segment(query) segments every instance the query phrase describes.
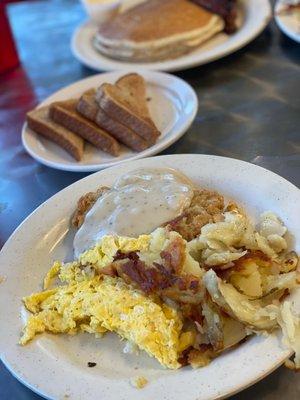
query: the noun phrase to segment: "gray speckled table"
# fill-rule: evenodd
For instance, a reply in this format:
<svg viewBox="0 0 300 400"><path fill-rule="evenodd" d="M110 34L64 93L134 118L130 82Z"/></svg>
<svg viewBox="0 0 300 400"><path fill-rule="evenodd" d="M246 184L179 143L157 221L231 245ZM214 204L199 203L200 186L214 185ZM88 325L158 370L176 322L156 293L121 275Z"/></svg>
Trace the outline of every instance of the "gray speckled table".
<svg viewBox="0 0 300 400"><path fill-rule="evenodd" d="M269 27L254 41L242 50L217 62L177 74L188 82L196 89L199 99L199 111L196 119L186 135L163 153L197 153L214 154L238 158L258 164L276 172L300 186L300 92L299 88L300 74L300 46L282 35L272 22ZM58 89L95 72L80 65L72 56L69 45L72 32L85 16L80 5L76 0L46 0L48 1L25 2L9 6L9 13L22 61L21 67L0 77L0 247L23 219L42 202L61 189L85 175L52 170L39 164L26 154L21 144L20 133L25 113L40 101ZM300 376L281 367L264 380L232 398L237 399L277 400L281 399L300 400ZM0 363L0 400L31 400L40 398L22 385Z"/></svg>

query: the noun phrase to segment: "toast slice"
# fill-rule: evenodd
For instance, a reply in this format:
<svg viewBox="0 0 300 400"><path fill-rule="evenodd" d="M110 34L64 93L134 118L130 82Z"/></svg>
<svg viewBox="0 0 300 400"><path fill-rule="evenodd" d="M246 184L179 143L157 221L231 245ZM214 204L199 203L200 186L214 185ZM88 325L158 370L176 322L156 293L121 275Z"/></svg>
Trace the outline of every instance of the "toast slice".
<svg viewBox="0 0 300 400"><path fill-rule="evenodd" d="M28 127L37 133L56 143L58 145L64 149L73 157L78 161L82 159L84 147L84 140L79 136L71 131L51 120L49 116L49 106L39 108L35 109L27 113L27 121Z"/></svg>
<svg viewBox="0 0 300 400"><path fill-rule="evenodd" d="M91 121L95 122L97 113L99 108L99 106L95 98L96 90L94 89L90 89L82 94L77 104L76 109L80 114Z"/></svg>
<svg viewBox="0 0 300 400"><path fill-rule="evenodd" d="M123 125L114 119L110 118L99 106L95 99L95 93L96 91L92 89L84 93L79 100L77 104L77 111L84 116L89 119L95 122L100 127L108 132L118 140L125 145L130 148L136 151L142 151L152 145L134 132L129 128Z"/></svg>
<svg viewBox="0 0 300 400"><path fill-rule="evenodd" d="M125 75L117 80L116 84L120 89L125 91L128 95L132 97L137 104L139 112L139 115L156 128L154 123L150 115L147 102L146 88L146 84L144 78L140 75L136 73L132 73Z"/></svg>
<svg viewBox="0 0 300 400"><path fill-rule="evenodd" d="M112 136L98 126L93 122L85 118L76 111L78 100L74 99L52 103L50 107L50 117L56 122L76 133L91 143L98 148L114 156L118 156L120 152L120 145Z"/></svg>
<svg viewBox="0 0 300 400"><path fill-rule="evenodd" d="M103 110L108 115L129 128L138 134L153 145L160 134L154 124L149 121L148 117L145 118L145 113L141 113L141 109L147 107L147 104L142 107L138 103L147 103L145 94L144 96L136 97L132 95L133 91L125 90L121 86L104 83L98 89L96 93L96 99L99 105Z"/></svg>
<svg viewBox="0 0 300 400"><path fill-rule="evenodd" d="M135 151L142 151L150 147L152 143L147 141L126 126L108 116L103 110L99 107L96 117L96 123L101 127L109 132L117 139L128 147Z"/></svg>

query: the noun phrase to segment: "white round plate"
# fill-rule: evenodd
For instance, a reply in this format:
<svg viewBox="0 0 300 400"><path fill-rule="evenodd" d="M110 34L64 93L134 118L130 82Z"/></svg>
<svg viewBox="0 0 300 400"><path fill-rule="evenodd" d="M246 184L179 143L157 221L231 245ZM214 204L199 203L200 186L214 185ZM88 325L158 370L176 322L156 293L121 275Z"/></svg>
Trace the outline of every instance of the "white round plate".
<svg viewBox="0 0 300 400"><path fill-rule="evenodd" d="M299 43L300 43L300 17L296 18L298 17L294 14L296 13L282 14L278 14L282 9L286 7L287 3L286 1L280 0L276 2L275 11L275 19L278 26L282 32L292 39Z"/></svg>
<svg viewBox="0 0 300 400"><path fill-rule="evenodd" d="M142 353L138 355L122 353L123 345L115 334L108 334L102 339L97 339L92 335L83 333L75 336L42 334L23 348L17 344L27 315L21 303L22 297L40 289L43 278L54 260L72 260L72 233L69 229L69 221L80 196L103 185L111 185L119 175L140 167L170 167L179 169L197 184L220 191L227 197L239 201L253 217L264 210L274 210L284 222L294 237L293 248L300 252L300 228L298 218L300 214L300 191L293 185L276 174L257 166L237 160L209 155L171 155L144 159L117 166L86 177L63 190L44 203L25 220L6 243L0 254L0 275L6 278L0 288L0 355L7 368L22 382L36 392L50 399L60 399L69 398L73 400L93 399L110 400L147 400L151 399L178 400L210 400L223 398L239 391L261 379L280 365L291 354L282 348L277 336L256 336L214 360L210 365L200 369L185 367L176 371L165 370L153 359ZM130 380L143 375L150 382L144 389L138 390L131 385ZM86 366L89 361L98 363L93 369Z"/></svg>
<svg viewBox="0 0 300 400"><path fill-rule="evenodd" d="M141 71L131 68L131 72L139 72L146 80L148 103L151 116L161 134L157 141L154 145L142 152L135 152L124 146L121 147L121 154L116 158L87 143L86 142L83 159L79 162L75 160L64 150L54 143L32 131L25 122L22 132L22 138L23 144L28 153L38 161L50 167L62 170L84 172L95 171L118 164L125 161L134 160L157 154L175 142L185 133L192 123L198 110L198 100L195 92L189 84L175 76L159 72ZM78 97L89 88L96 88L105 82L114 83L125 72L119 72L100 74L81 80L53 94L39 105L42 106L53 102Z"/></svg>
<svg viewBox="0 0 300 400"><path fill-rule="evenodd" d="M240 0L239 5L241 12L241 27L234 35L228 35L221 33L215 36L193 52L178 58L159 62L147 63L128 63L115 60L106 57L100 54L92 45L93 38L97 30L97 25L88 20L77 28L72 37L71 46L74 56L85 65L93 69L102 71L119 70L129 70L135 67L145 69L167 71L177 71L205 64L221 58L238 50L247 44L260 34L269 22L271 17L271 7L268 0Z"/></svg>

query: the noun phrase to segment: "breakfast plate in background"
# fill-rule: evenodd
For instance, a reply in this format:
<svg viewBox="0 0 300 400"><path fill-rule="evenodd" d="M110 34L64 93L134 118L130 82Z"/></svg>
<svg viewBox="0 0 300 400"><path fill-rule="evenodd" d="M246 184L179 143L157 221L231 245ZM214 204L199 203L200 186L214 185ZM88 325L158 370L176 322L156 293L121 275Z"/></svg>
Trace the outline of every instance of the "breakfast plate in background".
<svg viewBox="0 0 300 400"><path fill-rule="evenodd" d="M300 231L298 220L300 209L300 190L279 176L258 166L237 160L209 155L171 155L144 159L126 163L91 175L62 190L43 204L26 219L5 244L0 254L0 275L3 279L0 292L0 303L9 305L9 313L6 308L0 308L0 352L2 360L7 367L21 382L48 399L58 399L69 398L75 400L86 398L112 400L116 398L138 400L154 399L177 400L210 400L224 398L239 391L263 378L284 362L291 353L280 345L277 334L253 336L239 346L221 355L204 368L194 369L187 367L174 371L164 369L154 360L143 354L126 354L122 352L123 343L114 334L107 334L100 340L87 333L73 336L42 334L25 347L18 345L21 329L27 317L21 298L36 290L54 260L71 260L74 233L70 227L70 218L76 207L77 200L87 192L96 190L100 185L111 186L120 175L141 168L175 168L184 174L196 184L223 193L226 198L233 199L242 205L250 216L257 217L263 210L272 210L280 217L292 235L293 248L299 253L300 247ZM132 386L131 380L141 375L149 381L141 391ZM88 368L88 362L96 363L93 368ZM39 374L35 373L40 364ZM298 291L296 300L300 300Z"/></svg>
<svg viewBox="0 0 300 400"><path fill-rule="evenodd" d="M198 107L197 97L191 86L179 78L164 73L144 71L142 75L146 82L148 105L151 116L156 126L161 133L156 143L144 151L135 152L122 145L120 156L114 157L86 143L83 157L81 161L76 161L60 147L29 129L26 122L23 127L22 138L23 144L28 153L38 161L48 166L62 170L83 172L99 170L122 162L141 158L156 154L171 145L185 133L195 118ZM95 75L77 82L55 93L42 102L41 106L58 101L79 97L82 93L92 88L96 88L105 82L113 83L125 73L119 72Z"/></svg>
<svg viewBox="0 0 300 400"><path fill-rule="evenodd" d="M234 34L228 35L222 32L217 34L190 53L171 59L167 59L162 61L142 63L143 62L125 62L110 58L100 53L95 47L94 43L95 35L98 30L98 24L89 19L77 28L72 37L71 46L74 56L85 65L93 69L102 71L121 70L130 70L134 68L151 70L172 71L182 70L204 64L221 58L236 51L246 45L260 34L270 21L272 12L270 4L268 0L240 0L238 3L238 29ZM106 18L107 8L103 12Z"/></svg>
<svg viewBox="0 0 300 400"><path fill-rule="evenodd" d="M296 42L300 43L300 5L299 1L286 1L280 0L276 2L275 11L275 19L278 26L283 33ZM299 8L293 8L293 5L297 6Z"/></svg>

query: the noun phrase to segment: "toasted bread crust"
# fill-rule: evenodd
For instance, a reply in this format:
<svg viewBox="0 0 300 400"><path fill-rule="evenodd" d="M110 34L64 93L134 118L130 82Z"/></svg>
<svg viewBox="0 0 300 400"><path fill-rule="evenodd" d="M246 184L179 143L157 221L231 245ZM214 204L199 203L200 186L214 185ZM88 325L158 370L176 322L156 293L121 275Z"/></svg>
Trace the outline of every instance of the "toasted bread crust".
<svg viewBox="0 0 300 400"><path fill-rule="evenodd" d="M76 109L79 113L88 119L95 122L97 113L99 107L95 99L94 98L96 92L97 91L92 89L84 93L80 98L77 104Z"/></svg>
<svg viewBox="0 0 300 400"><path fill-rule="evenodd" d="M143 77L135 73L130 73L119 78L115 85L103 83L97 92L94 88L86 91L80 98L54 102L45 108L34 110L28 114L28 126L37 132L55 142L71 154L77 161L83 157L84 138L95 146L106 152L116 156L120 154L120 142L135 151L143 151L152 145L160 134L151 118L148 108L146 96L146 84Z"/></svg>
<svg viewBox="0 0 300 400"><path fill-rule="evenodd" d="M112 134L115 138L128 147L136 151L142 151L146 149L152 145L149 143L130 129L126 127L126 126L111 118L99 107L96 117L95 121L98 125Z"/></svg>
<svg viewBox="0 0 300 400"><path fill-rule="evenodd" d="M49 106L48 106L33 110L27 114L27 122L30 129L41 135L54 142L64 149L73 157L78 161L82 160L84 145L84 141L82 138L71 131L59 125L50 119L48 114Z"/></svg>
<svg viewBox="0 0 300 400"><path fill-rule="evenodd" d="M146 84L144 78L140 75L136 73L130 73L123 76L117 80L116 84L119 88L123 90L127 90L134 99L138 99L137 104L140 115L152 126L156 129L155 125L151 118L148 107L146 97Z"/></svg>
<svg viewBox="0 0 300 400"><path fill-rule="evenodd" d="M159 131L148 122L137 114L136 110L131 110L126 103L122 102L117 98L116 93L117 88L110 84L101 84L96 93L96 99L99 105L103 110L107 114L112 118L116 119L122 124L127 126L146 140L151 143L155 142L159 135Z"/></svg>
<svg viewBox="0 0 300 400"><path fill-rule="evenodd" d="M87 119L83 117L78 113L76 112L76 108L77 100L72 100L74 101L59 102L51 104L50 109L50 117L56 122L66 127L84 138L100 149L114 156L118 156L120 151L120 147L118 142L111 136L106 132L99 127L94 123Z"/></svg>
<svg viewBox="0 0 300 400"><path fill-rule="evenodd" d="M129 128L114 119L110 117L102 110L98 104L95 99L95 91L91 90L86 92L81 96L77 105L77 111L84 116L89 119L95 122L100 127L108 132L118 140L125 145L133 150L138 151L142 151L151 146L151 143L149 143Z"/></svg>
<svg viewBox="0 0 300 400"><path fill-rule="evenodd" d="M131 94L139 97L142 96L146 96L146 90L144 78L140 75L136 73L129 73L127 74L122 76L116 81L116 85L120 87L121 88L125 87L129 87L135 91Z"/></svg>

